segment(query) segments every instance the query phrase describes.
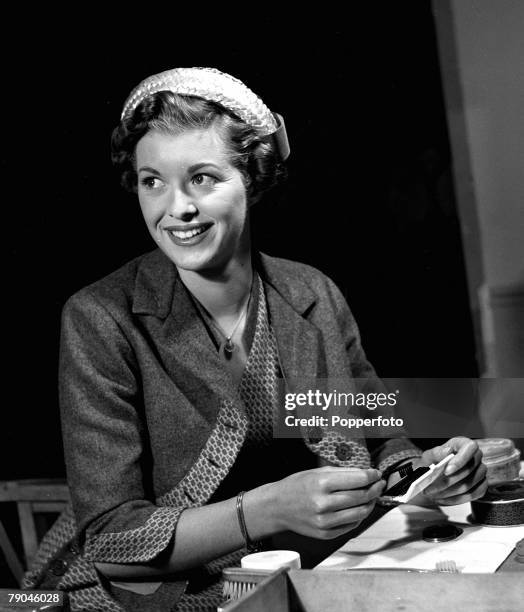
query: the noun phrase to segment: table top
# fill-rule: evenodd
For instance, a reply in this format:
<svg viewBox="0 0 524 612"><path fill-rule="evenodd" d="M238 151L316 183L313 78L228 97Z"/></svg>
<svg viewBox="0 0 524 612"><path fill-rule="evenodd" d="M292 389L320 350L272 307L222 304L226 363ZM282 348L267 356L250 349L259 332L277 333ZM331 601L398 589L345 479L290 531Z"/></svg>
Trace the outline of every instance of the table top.
<svg viewBox="0 0 524 612"><path fill-rule="evenodd" d="M493 573L497 571L524 571L524 563L518 562L514 548L516 543L524 537L524 526L498 527L489 527L476 524L472 521L470 504L442 507L425 507L403 504L385 513L355 537L351 538L316 566L317 569L336 571L381 568L389 567L393 569L409 568L434 569L437 561L452 559L462 573ZM427 525L444 524L458 525L460 533L453 541L435 543L422 540L422 531Z"/></svg>

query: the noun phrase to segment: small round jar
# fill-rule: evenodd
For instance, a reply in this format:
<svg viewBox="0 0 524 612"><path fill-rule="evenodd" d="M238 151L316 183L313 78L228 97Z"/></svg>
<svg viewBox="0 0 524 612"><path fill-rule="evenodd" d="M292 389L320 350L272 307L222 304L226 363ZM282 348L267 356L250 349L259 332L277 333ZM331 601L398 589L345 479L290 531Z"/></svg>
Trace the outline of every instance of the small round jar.
<svg viewBox="0 0 524 612"><path fill-rule="evenodd" d="M250 554L241 558L241 567L246 569L274 571L281 568L286 567L290 569L301 569L301 560L298 552L286 550L273 550L269 551L264 551Z"/></svg>
<svg viewBox="0 0 524 612"><path fill-rule="evenodd" d="M520 450L516 449L512 440L503 438L486 438L477 440L479 447L483 454L482 461L487 469L487 478L488 484L492 484L510 480L518 479L520 467Z"/></svg>

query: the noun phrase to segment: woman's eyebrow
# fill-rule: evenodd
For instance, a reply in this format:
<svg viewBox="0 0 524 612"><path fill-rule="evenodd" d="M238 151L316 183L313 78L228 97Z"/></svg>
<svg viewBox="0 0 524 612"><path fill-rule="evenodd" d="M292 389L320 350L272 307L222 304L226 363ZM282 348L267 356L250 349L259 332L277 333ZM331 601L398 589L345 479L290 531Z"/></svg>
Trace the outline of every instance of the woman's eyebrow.
<svg viewBox="0 0 524 612"><path fill-rule="evenodd" d="M213 167L218 170L222 170L222 167L213 162L201 162L191 166L188 168L188 172L191 173L195 172L204 167Z"/></svg>
<svg viewBox="0 0 524 612"><path fill-rule="evenodd" d="M218 170L223 170L223 168L217 164L213 162L199 162L188 167L186 171L190 174L196 172L204 167L212 167ZM143 166L138 169L138 173L142 172L146 172L160 176L160 172L152 167L147 166Z"/></svg>
<svg viewBox="0 0 524 612"><path fill-rule="evenodd" d="M138 172L146 172L158 175L160 175L160 173L158 171L151 167L147 166L143 166L138 169Z"/></svg>

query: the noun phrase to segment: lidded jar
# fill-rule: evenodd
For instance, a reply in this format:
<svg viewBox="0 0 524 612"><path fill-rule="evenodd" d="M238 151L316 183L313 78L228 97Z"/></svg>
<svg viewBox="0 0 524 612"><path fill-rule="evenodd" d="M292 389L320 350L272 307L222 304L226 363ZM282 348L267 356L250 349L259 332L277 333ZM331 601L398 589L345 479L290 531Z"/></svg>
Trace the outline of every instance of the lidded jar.
<svg viewBox="0 0 524 612"><path fill-rule="evenodd" d="M512 440L504 438L486 438L477 440L479 447L483 454L482 462L484 463L487 469L487 480L489 485L490 484L519 478L520 462L520 450L516 449Z"/></svg>

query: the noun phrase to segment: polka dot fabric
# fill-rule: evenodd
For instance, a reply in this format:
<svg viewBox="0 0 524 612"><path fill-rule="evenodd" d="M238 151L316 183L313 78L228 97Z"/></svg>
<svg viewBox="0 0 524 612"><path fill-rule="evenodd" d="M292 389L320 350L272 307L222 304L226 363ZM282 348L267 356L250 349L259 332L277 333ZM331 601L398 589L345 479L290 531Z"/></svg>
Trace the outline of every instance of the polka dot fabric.
<svg viewBox="0 0 524 612"><path fill-rule="evenodd" d="M122 612L123 608L107 593L101 585L96 571L92 563L83 556L79 556L75 562L71 566L67 573L57 585L56 589L67 591L69 595L70 605L73 611L81 610L83 612Z"/></svg>
<svg viewBox="0 0 524 612"><path fill-rule="evenodd" d="M86 556L95 560L103 560L110 563L121 563L144 562L148 561L165 549L171 539L182 508L161 507L152 513L150 517L142 527L118 533L107 533L91 536L87 542L85 552Z"/></svg>
<svg viewBox="0 0 524 612"><path fill-rule="evenodd" d="M262 283L259 279L258 285L259 289L257 320L254 338L247 363L240 384L239 391L247 412L248 422L247 445L269 445L273 438L273 413L277 397L276 379L280 372L276 343L274 336L268 322L267 307Z"/></svg>
<svg viewBox="0 0 524 612"><path fill-rule="evenodd" d="M371 464L370 456L364 440L352 440L342 436L338 433L334 431L324 431L321 440L315 444L310 444L306 439L306 443L312 451L333 465L344 467L369 468ZM339 452L342 447L347 451L343 455Z"/></svg>

